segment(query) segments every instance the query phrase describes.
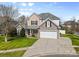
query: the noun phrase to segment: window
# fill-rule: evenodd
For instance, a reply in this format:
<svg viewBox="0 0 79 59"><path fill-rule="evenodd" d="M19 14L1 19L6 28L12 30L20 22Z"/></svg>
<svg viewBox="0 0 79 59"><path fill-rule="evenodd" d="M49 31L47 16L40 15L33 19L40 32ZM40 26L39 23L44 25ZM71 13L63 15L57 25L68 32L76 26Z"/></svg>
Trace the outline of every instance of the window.
<svg viewBox="0 0 79 59"><path fill-rule="evenodd" d="M51 27L51 22L49 21L48 20L45 24L46 27Z"/></svg>
<svg viewBox="0 0 79 59"><path fill-rule="evenodd" d="M47 27L50 27L50 21L47 21Z"/></svg>
<svg viewBox="0 0 79 59"><path fill-rule="evenodd" d="M31 25L37 25L37 21L31 21Z"/></svg>

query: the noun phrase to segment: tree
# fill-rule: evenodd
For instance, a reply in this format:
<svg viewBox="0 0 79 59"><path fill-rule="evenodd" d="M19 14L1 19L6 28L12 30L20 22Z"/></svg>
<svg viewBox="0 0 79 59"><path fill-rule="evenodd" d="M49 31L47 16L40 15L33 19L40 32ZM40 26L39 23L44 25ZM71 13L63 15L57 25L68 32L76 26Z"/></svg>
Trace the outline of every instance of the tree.
<svg viewBox="0 0 79 59"><path fill-rule="evenodd" d="M19 17L18 20L18 24L17 28L18 34L19 36L22 29L23 28L27 27L26 24L27 26L27 22L25 20L25 16L23 15Z"/></svg>
<svg viewBox="0 0 79 59"><path fill-rule="evenodd" d="M23 15L19 17L19 25L24 28L26 23L25 18L25 16Z"/></svg>
<svg viewBox="0 0 79 59"><path fill-rule="evenodd" d="M64 30L65 28L62 22L60 20L59 22L60 24L59 25L61 30Z"/></svg>
<svg viewBox="0 0 79 59"><path fill-rule="evenodd" d="M23 37L25 36L25 29L23 27L20 32L20 36Z"/></svg>
<svg viewBox="0 0 79 59"><path fill-rule="evenodd" d="M72 21L71 26L72 24L71 28L71 32L74 34L76 30L75 26L76 24L75 20L76 22L76 18L74 17L73 16Z"/></svg>
<svg viewBox="0 0 79 59"><path fill-rule="evenodd" d="M18 18L19 13L18 15L18 10L12 6L10 6L0 5L0 15L3 19L4 21L1 25L3 29L5 36L5 41L6 43L8 39L8 35L9 31L13 29L14 25L13 26L12 22L17 16Z"/></svg>
<svg viewBox="0 0 79 59"><path fill-rule="evenodd" d="M17 36L17 30L14 26L14 28L11 28L13 29L9 31L8 35L11 37Z"/></svg>

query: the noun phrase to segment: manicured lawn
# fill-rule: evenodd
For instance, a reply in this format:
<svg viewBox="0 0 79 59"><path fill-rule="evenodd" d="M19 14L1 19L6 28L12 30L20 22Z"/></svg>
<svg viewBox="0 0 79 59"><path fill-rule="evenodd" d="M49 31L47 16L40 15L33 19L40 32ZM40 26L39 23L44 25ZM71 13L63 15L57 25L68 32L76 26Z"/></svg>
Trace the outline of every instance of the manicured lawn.
<svg viewBox="0 0 79 59"><path fill-rule="evenodd" d="M79 48L73 48L75 49L77 54L79 54Z"/></svg>
<svg viewBox="0 0 79 59"><path fill-rule="evenodd" d="M20 57L24 54L25 50L21 51L19 51L13 52L4 53L0 53L0 57Z"/></svg>
<svg viewBox="0 0 79 59"><path fill-rule="evenodd" d="M4 36L1 36L0 34L0 42L3 42L4 40Z"/></svg>
<svg viewBox="0 0 79 59"><path fill-rule="evenodd" d="M38 38L32 37L33 38L20 37L14 37L14 39L10 41L9 40L6 44L4 41L4 36L0 36L0 50L5 50L17 48L28 47L32 45L37 39Z"/></svg>
<svg viewBox="0 0 79 59"><path fill-rule="evenodd" d="M72 45L76 45L79 46L79 36L72 34L66 34L62 36L67 37L69 37L72 41Z"/></svg>

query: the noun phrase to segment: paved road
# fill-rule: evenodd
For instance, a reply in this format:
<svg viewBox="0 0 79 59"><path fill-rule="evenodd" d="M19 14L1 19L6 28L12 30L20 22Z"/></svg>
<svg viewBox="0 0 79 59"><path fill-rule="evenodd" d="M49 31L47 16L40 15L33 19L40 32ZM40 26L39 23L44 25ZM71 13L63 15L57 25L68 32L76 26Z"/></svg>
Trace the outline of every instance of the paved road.
<svg viewBox="0 0 79 59"><path fill-rule="evenodd" d="M50 55L61 54L65 54L76 55L76 52L72 46L70 39L66 38L65 39L63 38L59 39L40 39L36 42L35 43L35 44L28 49L23 56L24 57L28 56L26 57L34 56L32 57L37 56L43 56L47 55L45 56Z"/></svg>

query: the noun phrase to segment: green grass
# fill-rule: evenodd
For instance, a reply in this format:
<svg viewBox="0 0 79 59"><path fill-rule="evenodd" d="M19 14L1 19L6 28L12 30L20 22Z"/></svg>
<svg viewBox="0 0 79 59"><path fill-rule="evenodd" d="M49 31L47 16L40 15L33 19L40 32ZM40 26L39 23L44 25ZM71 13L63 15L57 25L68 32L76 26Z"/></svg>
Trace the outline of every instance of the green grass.
<svg viewBox="0 0 79 59"><path fill-rule="evenodd" d="M72 45L76 45L79 46L79 36L72 34L66 34L62 36L67 37L69 37L71 40L72 41Z"/></svg>
<svg viewBox="0 0 79 59"><path fill-rule="evenodd" d="M0 50L5 50L17 48L28 47L32 45L37 39L38 38L32 37L33 38L20 37L14 37L14 39L10 41L6 42L4 42L4 36L0 36Z"/></svg>
<svg viewBox="0 0 79 59"><path fill-rule="evenodd" d="M19 51L13 52L4 53L0 53L0 57L20 57L24 54L25 50L21 51Z"/></svg>
<svg viewBox="0 0 79 59"><path fill-rule="evenodd" d="M79 48L73 48L75 49L77 54L79 54Z"/></svg>
<svg viewBox="0 0 79 59"><path fill-rule="evenodd" d="M0 34L0 42L3 42L4 40L4 36L1 36Z"/></svg>

